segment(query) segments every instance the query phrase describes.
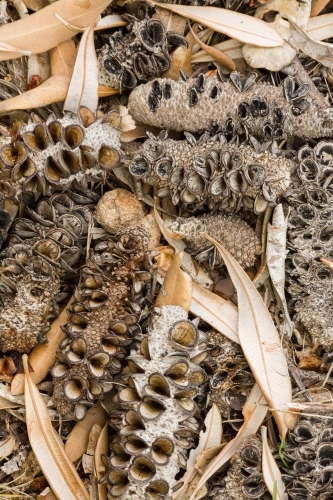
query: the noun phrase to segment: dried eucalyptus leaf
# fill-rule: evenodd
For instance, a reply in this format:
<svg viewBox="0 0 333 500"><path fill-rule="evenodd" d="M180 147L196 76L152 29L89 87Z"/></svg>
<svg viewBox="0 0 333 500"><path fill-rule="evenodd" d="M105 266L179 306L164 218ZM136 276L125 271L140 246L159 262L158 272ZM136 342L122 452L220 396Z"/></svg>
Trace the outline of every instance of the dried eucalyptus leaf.
<svg viewBox="0 0 333 500"><path fill-rule="evenodd" d="M273 456L268 444L267 437L267 427L263 426L261 427L262 447L262 468L264 480L266 485L269 492L273 495L275 481L277 484L276 500L287 500L288 496L285 492L285 486L279 469Z"/></svg>

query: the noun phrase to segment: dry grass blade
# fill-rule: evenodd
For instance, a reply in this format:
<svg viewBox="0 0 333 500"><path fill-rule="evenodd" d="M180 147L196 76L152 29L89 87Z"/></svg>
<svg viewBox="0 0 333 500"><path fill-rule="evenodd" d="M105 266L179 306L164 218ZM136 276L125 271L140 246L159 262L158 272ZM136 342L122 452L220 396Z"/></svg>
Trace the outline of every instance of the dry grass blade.
<svg viewBox="0 0 333 500"><path fill-rule="evenodd" d="M1 42L11 45L20 50L27 50L34 54L44 52L73 37L75 31L64 25L62 21L55 16L56 13L63 20L68 23L77 27L79 31L86 28L96 21L101 12L109 5L109 0L94 0L94 2L82 2L75 0L59 0L33 14L28 17L9 24L5 24L0 27L0 38ZM21 53L11 52L0 52L0 60L6 60L14 58L21 57Z"/></svg>
<svg viewBox="0 0 333 500"><path fill-rule="evenodd" d="M94 45L94 30L95 24L93 24L88 28L86 29L81 39L73 73L64 105L64 109L76 113L80 106L86 106L94 113L96 112L98 101L98 63Z"/></svg>
<svg viewBox="0 0 333 500"><path fill-rule="evenodd" d="M60 341L67 335L61 330L61 326L68 322L67 307L68 309L73 301L72 297L64 309L56 320L53 322L49 331L46 335L47 339L46 343L39 344L35 346L29 355L29 362L34 371L30 375L31 380L36 384L40 383L46 376L51 367L55 364L56 356ZM23 374L19 373L15 375L11 385L11 394L16 396L24 393L24 386L25 378Z"/></svg>
<svg viewBox="0 0 333 500"><path fill-rule="evenodd" d="M287 496L285 492L285 487L284 483L282 479L281 472L278 467L270 449L268 444L267 437L267 427L263 426L261 427L262 447L262 468L264 480L268 490L273 497L274 484L276 481L277 487L276 496L276 500L287 500Z"/></svg>
<svg viewBox="0 0 333 500"><path fill-rule="evenodd" d="M288 429L284 419L284 412L288 410L288 405L292 400L291 384L286 360L279 335L268 311L259 293L245 272L238 263L225 248L205 233L203 233L207 239L215 244L224 261L237 292L239 320L238 325L238 333L242 349L254 376L272 412L277 424L281 437L285 437Z"/></svg>
<svg viewBox="0 0 333 500"><path fill-rule="evenodd" d="M228 443L223 449L212 461L205 470L190 500L194 498L196 493L218 469L228 462L245 439L252 434L256 433L267 413L268 407L257 383L253 388L243 408L244 423L238 432L235 438L228 442Z"/></svg>
<svg viewBox="0 0 333 500"><path fill-rule="evenodd" d="M195 34L190 25L190 30L197 44L210 55L211 55L213 59L219 62L231 71L235 71L236 70L236 66L233 60L228 56L221 51L214 48L202 42Z"/></svg>
<svg viewBox="0 0 333 500"><path fill-rule="evenodd" d="M180 266L182 261L183 253L181 252L175 256L168 270L164 280L163 287L156 299L155 306L157 307L161 307L169 305L177 305L182 307L187 311L189 311L192 294L192 282L191 278L188 274L181 270Z"/></svg>
<svg viewBox="0 0 333 500"><path fill-rule="evenodd" d="M176 13L210 28L217 32L223 33L242 42L262 47L273 47L282 46L284 42L280 35L265 22L247 15L221 8L204 6L203 7L195 6L189 6L159 3L151 0L148 2Z"/></svg>
<svg viewBox="0 0 333 500"><path fill-rule="evenodd" d="M89 500L89 493L85 488L75 468L65 453L63 444L59 436L53 428L48 412L47 408L37 388L31 379L28 367L28 355L22 355L25 377L25 405L27 430L31 447L47 480L56 496L60 500Z"/></svg>
<svg viewBox="0 0 333 500"><path fill-rule="evenodd" d="M183 499L185 495L189 496L191 492L191 483L194 477L198 472L195 468L195 466L197 459L204 451L217 446L221 443L222 435L222 419L218 407L213 403L211 410L208 413L205 420L205 431L200 433L198 445L196 449L191 450L186 466L186 472L180 481L184 483L181 488L177 490L173 497L173 500L179 500Z"/></svg>
<svg viewBox="0 0 333 500"><path fill-rule="evenodd" d="M232 303L213 293L201 286L193 282L193 289L192 298L190 306L190 311L221 333L234 342L239 343L238 330L238 313L236 308Z"/></svg>

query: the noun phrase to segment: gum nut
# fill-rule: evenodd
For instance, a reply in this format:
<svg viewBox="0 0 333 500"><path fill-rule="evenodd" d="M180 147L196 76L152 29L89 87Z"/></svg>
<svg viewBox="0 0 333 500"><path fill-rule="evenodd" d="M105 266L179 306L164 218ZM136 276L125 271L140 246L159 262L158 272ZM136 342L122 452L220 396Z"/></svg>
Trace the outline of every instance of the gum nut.
<svg viewBox="0 0 333 500"><path fill-rule="evenodd" d="M104 194L97 204L95 214L95 218L102 227L111 233L115 234L125 229L129 226L139 225L145 216L141 203L137 199L135 195L124 189L115 189Z"/></svg>
<svg viewBox="0 0 333 500"><path fill-rule="evenodd" d="M140 225L143 229L147 230L150 234L150 237L148 245L148 250L154 250L159 244L161 236L161 233L158 225L153 215L149 214L147 216L143 218Z"/></svg>

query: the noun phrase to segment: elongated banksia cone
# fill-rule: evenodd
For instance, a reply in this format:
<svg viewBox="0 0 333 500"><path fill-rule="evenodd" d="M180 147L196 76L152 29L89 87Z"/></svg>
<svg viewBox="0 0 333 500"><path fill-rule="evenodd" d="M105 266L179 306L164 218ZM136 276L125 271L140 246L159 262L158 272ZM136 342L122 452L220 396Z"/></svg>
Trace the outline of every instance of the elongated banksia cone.
<svg viewBox="0 0 333 500"><path fill-rule="evenodd" d="M333 314L330 305L333 290L333 273L320 260L320 258L333 259L332 245L333 239L333 225L332 221L333 211L333 170L332 166L333 156L333 143L329 141L321 141L313 147L305 145L298 152L297 168L293 180L293 189L287 200L291 210L288 220L288 230L289 250L286 269L289 292L293 299L291 305L295 312L293 320L297 329L309 333L314 344L323 346L325 350L331 352L333 348Z"/></svg>
<svg viewBox="0 0 333 500"><path fill-rule="evenodd" d="M138 321L145 304L142 294L146 283L151 280L151 273L141 270L150 235L143 229L136 227L130 227L113 239L97 242L93 248L91 257L81 272L81 281L75 292L74 301L69 310L69 322L62 328L67 335L60 344L57 364L53 367L54 389L53 399L59 411L63 414L73 410L78 421L83 418L89 406L103 398L103 394L112 388L113 375L121 370L121 362L126 356L125 347L131 343L134 336L140 332Z"/></svg>
<svg viewBox="0 0 333 500"><path fill-rule="evenodd" d="M200 392L200 387L206 380L207 376L198 363L205 358L206 341L205 335L196 328L195 324L187 319L187 313L181 306L164 306L152 319L152 324L147 337L142 340L139 350L127 358L127 367L123 372L123 382L127 382L127 388L120 389L116 399L123 411L123 415L119 414L117 423L118 435L111 446L112 452L108 462L109 468L108 478L110 498L133 499L171 499L173 487L177 481L175 477L179 470L186 466L187 450L195 445L193 441L199 430L199 423L196 417L197 407L194 399Z"/></svg>
<svg viewBox="0 0 333 500"><path fill-rule="evenodd" d="M2 252L1 265L3 272L0 276L1 303L0 308L0 351L5 352L11 350L16 350L20 352L29 352L37 342L42 342L46 340L45 336L57 312L56 298L63 285L68 286L68 280L74 276L76 268L84 256L83 246L87 238L88 226L92 220L92 215L89 208L85 205L78 205L70 198L69 194L63 193L39 201L34 211L26 206L26 214L31 218L19 218L14 221L10 232L7 246ZM89 201L89 193L87 190L86 197L78 197Z"/></svg>
<svg viewBox="0 0 333 500"><path fill-rule="evenodd" d="M251 134L261 139L299 136L303 138L332 137L333 108L321 109L309 96L309 86L305 84L298 86L292 76L285 79L282 86L278 87L263 83L255 83L256 73L249 73L244 79L236 72L231 74L230 81L222 81L217 77L208 78L201 74L195 78L175 82L169 79L157 79L144 85L138 86L131 94L129 100L129 112L135 120L157 127L181 131L197 132L218 127L222 130L232 128L235 134L244 132L244 128Z"/></svg>
<svg viewBox="0 0 333 500"><path fill-rule="evenodd" d="M262 249L260 241L251 227L239 217L235 215L214 214L209 214L201 216L186 218L179 217L169 226L170 230L182 237L188 248L196 254L200 254L200 258L206 258L206 250L211 247L205 237L200 235L201 232L211 235L228 250L239 263L242 267L249 267L253 265L257 256L262 253ZM215 265L221 265L222 259L217 255Z"/></svg>
<svg viewBox="0 0 333 500"><path fill-rule="evenodd" d="M183 204L188 207L195 207L207 203L210 209L219 209L232 211L239 210L243 206L258 213L264 211L269 203L273 203L288 189L290 182L290 162L284 158L273 155L267 151L257 151L252 147L243 145L227 144L223 135L212 138L203 137L197 142L191 134L187 134L187 141L181 141L150 137L143 145L141 149L129 163L129 171L134 177L158 188L157 195L161 197L170 195L174 204Z"/></svg>
<svg viewBox="0 0 333 500"><path fill-rule="evenodd" d="M108 123L109 115L97 121L92 113L86 108L79 109L79 117L69 112L61 120L52 115L43 123L35 114L27 125L22 122L15 122L8 136L1 136L0 141L0 163L1 175L0 188L6 197L20 199L23 194L33 201L37 199L42 195L49 195L55 191L63 191L73 186L87 189L89 182L101 182L105 177L105 172L115 167L120 162L120 132Z"/></svg>

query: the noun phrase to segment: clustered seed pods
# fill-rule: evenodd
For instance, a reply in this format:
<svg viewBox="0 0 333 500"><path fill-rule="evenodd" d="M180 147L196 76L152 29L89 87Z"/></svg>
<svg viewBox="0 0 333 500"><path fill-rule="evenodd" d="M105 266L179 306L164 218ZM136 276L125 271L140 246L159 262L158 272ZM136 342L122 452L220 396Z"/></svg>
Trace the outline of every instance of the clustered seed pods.
<svg viewBox="0 0 333 500"><path fill-rule="evenodd" d="M212 214L208 214L200 216L187 218L177 218L174 222L170 224L169 229L180 236L186 244L191 252L195 254L198 260L204 260L209 259L212 266L222 264L222 259L216 250L215 246L210 245L206 238L199 233L203 232L214 237L215 240L223 245L243 267L249 267L253 265L257 256L262 253L262 247L259 239L251 227L246 222L236 215Z"/></svg>
<svg viewBox="0 0 333 500"><path fill-rule="evenodd" d="M266 151L258 151L252 146L228 144L224 136L220 135L213 137L202 136L197 142L191 134L186 133L187 141L177 141L165 138L165 133L156 138L150 134L140 150L129 164L129 171L135 178L157 187L157 195L161 197L170 196L174 204L183 204L189 209L194 209L206 203L210 209L217 209L231 211L237 211L243 206L260 214L266 209L269 203L275 203L278 197L286 191L290 183L290 162L284 158L278 157Z"/></svg>
<svg viewBox="0 0 333 500"><path fill-rule="evenodd" d="M133 499L171 499L172 489L177 481L175 477L181 468L186 468L187 450L194 445L193 441L199 430L199 423L196 417L197 406L194 399L200 392L200 387L206 380L206 372L197 364L206 357L206 338L193 322L188 320L186 311L179 306L163 306L158 314L152 317L152 325L147 336L143 339L137 352L133 352L127 359L127 367L123 372L122 380L128 387L119 389L116 399L122 410L111 412L111 424L119 433L111 445L112 452L107 464L109 469L108 478L110 498Z"/></svg>
<svg viewBox="0 0 333 500"><path fill-rule="evenodd" d="M171 32L167 32L161 21L150 17L148 5L141 3L138 7L136 17L127 14L122 17L130 23L126 29L128 33L124 34L120 31L113 33L109 40L109 44L102 47L99 59L99 80L102 85L106 85L123 90L131 90L135 88L138 81L147 81L148 78L160 75L169 69L171 60L169 53L174 46L179 45L187 47L188 43L184 36Z"/></svg>
<svg viewBox="0 0 333 500"><path fill-rule="evenodd" d="M19 218L15 220L9 235L8 243L1 255L1 264L3 272L0 276L0 349L3 353L13 349L20 352L29 352L36 343L45 341L45 334L49 329L50 323L58 313L56 298L66 280L75 274L75 269L84 256L84 248L89 225L93 218L87 204L97 196L87 190L85 197L71 192L59 194L39 201L35 210L26 207L26 213L30 218ZM75 199L86 203L86 205L75 204Z"/></svg>
<svg viewBox="0 0 333 500"><path fill-rule="evenodd" d="M79 420L83 418L89 406L103 398L104 393L112 389L113 375L121 370L121 362L126 356L126 348L140 332L138 324L141 315L146 315L145 299L151 300L149 284L152 278L151 273L142 268L150 235L143 229L136 227L130 227L115 238L97 242L94 247L90 258L81 271L81 281L74 294L74 301L68 310L69 322L62 328L67 335L60 344L57 364L51 369L54 380L54 402L60 412L64 414L74 410L75 418Z"/></svg>
<svg viewBox="0 0 333 500"><path fill-rule="evenodd" d="M333 259L332 245L333 237L333 169L332 165L333 155L333 143L329 141L321 141L313 147L305 145L298 152L298 161L296 174L293 179L293 189L287 200L291 210L288 220L288 230L289 250L286 271L289 285L288 290L293 299L290 305L296 313L293 319L296 327L301 333L305 329L310 335L314 344L321 345L329 352L333 351L332 330L333 315L328 305L332 297L333 289L332 272L321 262L319 258Z"/></svg>
<svg viewBox="0 0 333 500"><path fill-rule="evenodd" d="M278 87L263 83L255 83L256 73L250 73L242 79L238 72L230 74L230 81L226 81L218 75L210 78L202 74L193 78L187 78L176 82L169 79L157 79L144 85L138 86L131 94L129 100L129 112L135 120L157 127L181 131L197 132L201 130L215 130L217 126L221 131L231 129L235 135L247 131L258 138L267 140L298 136L306 139L332 136L333 116L332 109L321 109L309 96L309 87L306 83L297 87L294 77L287 77L282 86Z"/></svg>
<svg viewBox="0 0 333 500"><path fill-rule="evenodd" d="M216 404L221 412L222 420L228 422L233 431L237 432L243 423L243 418L242 409L251 390L255 382L241 348L239 345L234 343L218 332L210 331L207 335L209 342L209 356L206 358L205 363L209 377L210 392L208 397L210 402Z"/></svg>
<svg viewBox="0 0 333 500"><path fill-rule="evenodd" d="M24 198L31 203L37 200L41 195L48 196L55 191L63 191L72 187L86 190L89 182L100 182L104 180L105 173L115 167L120 161L120 132L109 124L107 120L112 120L113 115L106 115L103 119L97 120L87 108L81 107L79 111L79 116L69 113L59 120L52 114L44 123L34 114L28 125L18 121L12 126L9 136L1 137L0 160L1 177L0 190L6 198L20 199L23 192Z"/></svg>

